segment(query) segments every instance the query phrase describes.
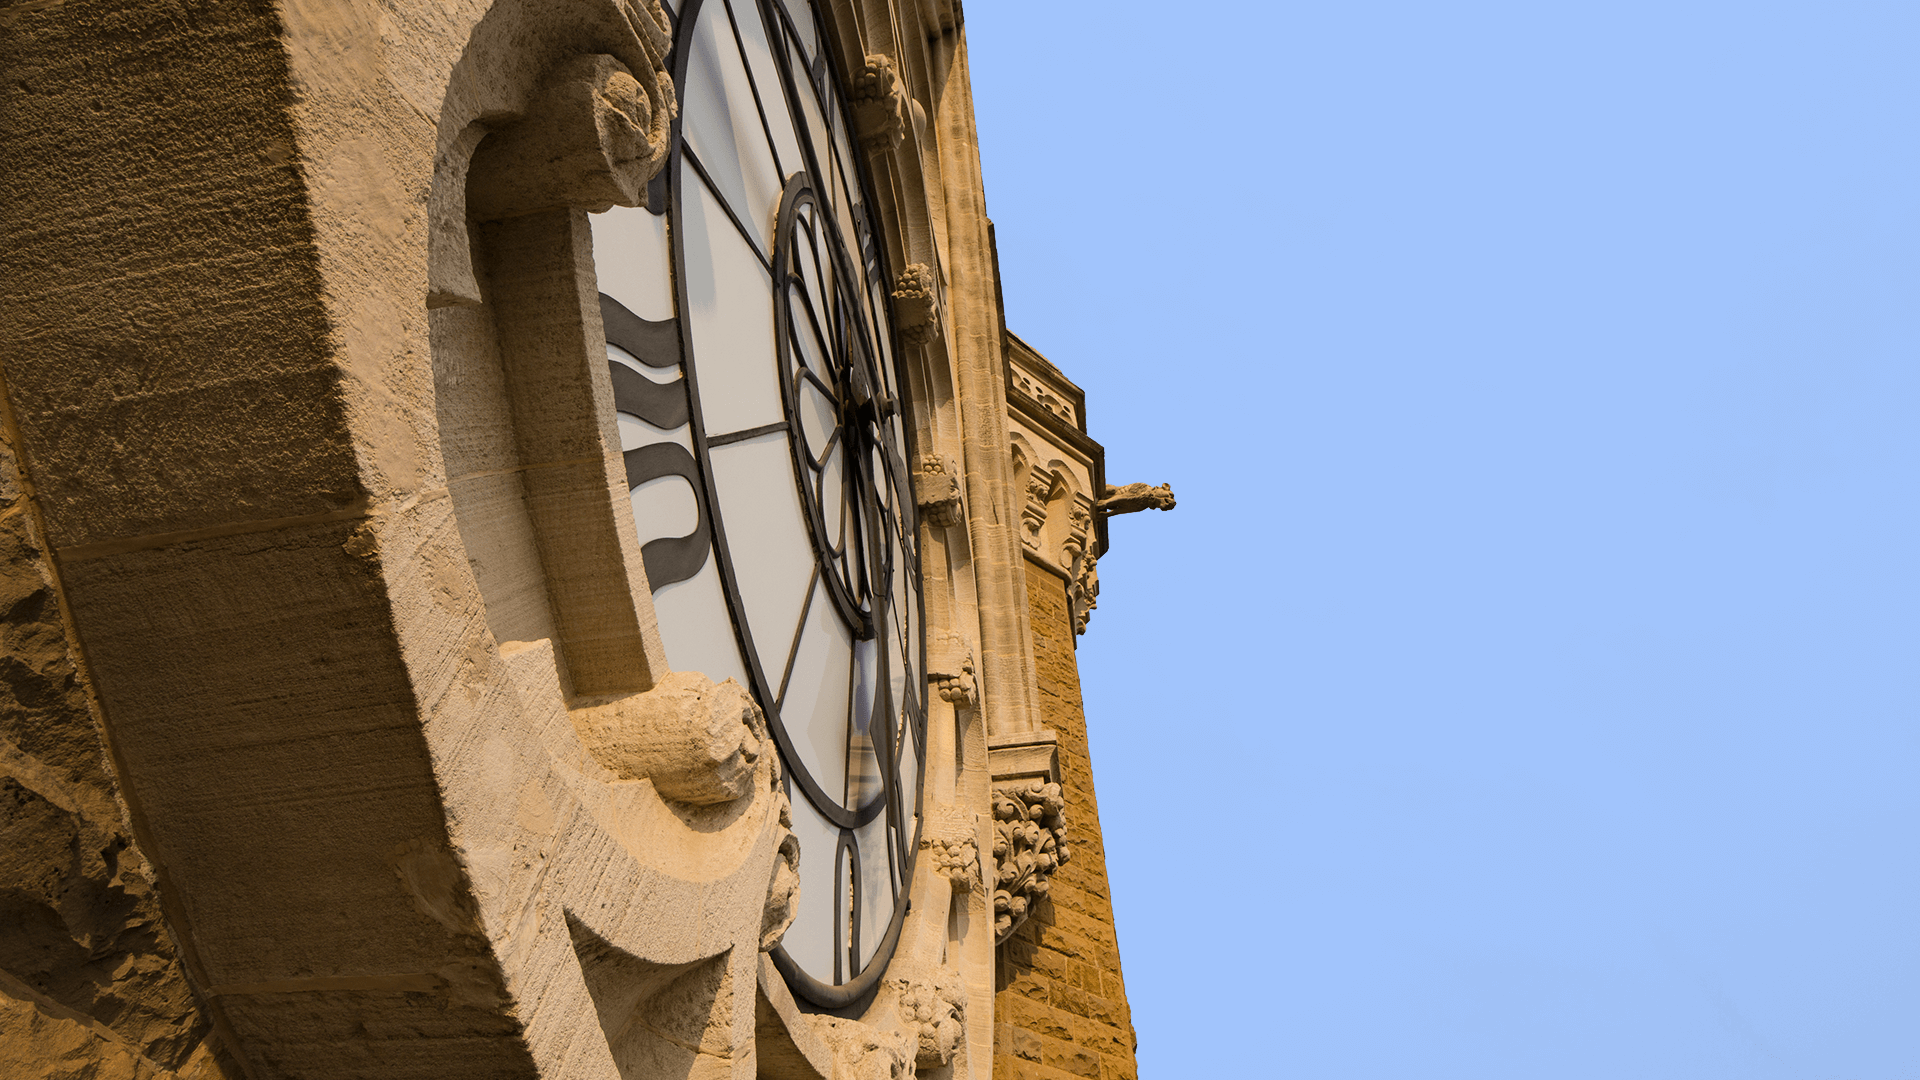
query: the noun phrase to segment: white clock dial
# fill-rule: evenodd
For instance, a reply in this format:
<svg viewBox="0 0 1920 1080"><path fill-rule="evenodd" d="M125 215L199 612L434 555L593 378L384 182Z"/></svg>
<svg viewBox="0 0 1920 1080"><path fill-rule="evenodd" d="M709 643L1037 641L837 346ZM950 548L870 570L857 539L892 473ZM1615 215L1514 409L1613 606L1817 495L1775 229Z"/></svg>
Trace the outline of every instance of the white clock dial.
<svg viewBox="0 0 1920 1080"><path fill-rule="evenodd" d="M677 6L673 64L682 108L671 160L649 199L655 211L617 208L595 218L595 258L634 512L667 656L673 667L741 681L762 703L786 768L801 854L799 914L774 957L796 992L822 1005L844 1005L869 989L896 941L917 840L925 734L923 629L909 426L887 313L884 259L867 206L830 38L804 0L685 0Z"/></svg>

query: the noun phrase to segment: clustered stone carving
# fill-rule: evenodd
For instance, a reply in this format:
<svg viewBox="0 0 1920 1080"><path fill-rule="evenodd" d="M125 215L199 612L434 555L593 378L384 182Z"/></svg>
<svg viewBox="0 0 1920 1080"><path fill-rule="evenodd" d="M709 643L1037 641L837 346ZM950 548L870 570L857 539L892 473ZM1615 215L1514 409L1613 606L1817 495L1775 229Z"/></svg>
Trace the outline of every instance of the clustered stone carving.
<svg viewBox="0 0 1920 1080"><path fill-rule="evenodd" d="M994 787L993 812L995 823L994 855L996 872L994 899L996 943L1004 940L1026 919L1034 902L1047 895L1054 870L1070 860L1071 852L1066 842L1064 823L1064 798L1058 784L1028 779Z"/></svg>
<svg viewBox="0 0 1920 1080"><path fill-rule="evenodd" d="M1095 505L1096 512L1106 516L1138 512L1148 509L1171 510L1176 506L1174 497L1169 484L1152 486L1142 483L1132 483L1119 487L1107 486L1101 498Z"/></svg>
<svg viewBox="0 0 1920 1080"><path fill-rule="evenodd" d="M579 735L594 758L622 779L650 779L663 799L697 805L712 805L736 800L750 792L755 768L767 737L765 719L749 693L731 678L717 685L698 672L671 672L650 691L571 711Z"/></svg>
<svg viewBox="0 0 1920 1080"><path fill-rule="evenodd" d="M938 647L930 651L929 679L942 699L959 707L971 707L977 703L974 661L971 648L964 638L952 633L939 635L935 643Z"/></svg>
<svg viewBox="0 0 1920 1080"><path fill-rule="evenodd" d="M938 328L939 303L937 281L932 268L923 262L908 265L897 277L892 296L896 325L904 342L910 345L921 344L932 338Z"/></svg>
<svg viewBox="0 0 1920 1080"><path fill-rule="evenodd" d="M947 878L956 892L969 893L973 891L981 876L977 841L973 837L929 839L923 843L933 857L936 871Z"/></svg>
<svg viewBox="0 0 1920 1080"><path fill-rule="evenodd" d="M950 1064L964 1036L966 1005L965 987L957 972L943 968L931 979L901 980L897 982L899 1015L911 1033L918 1037L914 1064L922 1070Z"/></svg>
<svg viewBox="0 0 1920 1080"><path fill-rule="evenodd" d="M920 470L914 477L915 500L923 521L932 527L945 528L958 525L960 517L961 495L956 471L948 460L939 455L927 454L922 457Z"/></svg>
<svg viewBox="0 0 1920 1080"><path fill-rule="evenodd" d="M890 150L903 140L906 125L907 101L903 86L891 58L883 54L868 54L861 69L853 75L850 86L855 128L859 135L862 146L870 150Z"/></svg>
<svg viewBox="0 0 1920 1080"><path fill-rule="evenodd" d="M1028 548L1038 551L1042 549L1042 531L1047 517L1049 500L1056 482L1055 476L1050 472L1036 466L1029 472L1026 485L1026 500L1022 508L1023 541Z"/></svg>

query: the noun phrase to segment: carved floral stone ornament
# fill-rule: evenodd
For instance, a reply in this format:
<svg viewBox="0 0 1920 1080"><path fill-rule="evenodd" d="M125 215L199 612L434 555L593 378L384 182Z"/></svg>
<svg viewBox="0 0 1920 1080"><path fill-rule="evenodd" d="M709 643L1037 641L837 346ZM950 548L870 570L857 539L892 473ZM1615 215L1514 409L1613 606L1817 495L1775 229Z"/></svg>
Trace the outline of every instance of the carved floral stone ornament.
<svg viewBox="0 0 1920 1080"><path fill-rule="evenodd" d="M1028 918L1033 903L1047 895L1052 874L1071 857L1064 830L1064 799L1059 783L1029 780L997 786L993 791L994 849L996 884L993 896L996 940L1003 941Z"/></svg>

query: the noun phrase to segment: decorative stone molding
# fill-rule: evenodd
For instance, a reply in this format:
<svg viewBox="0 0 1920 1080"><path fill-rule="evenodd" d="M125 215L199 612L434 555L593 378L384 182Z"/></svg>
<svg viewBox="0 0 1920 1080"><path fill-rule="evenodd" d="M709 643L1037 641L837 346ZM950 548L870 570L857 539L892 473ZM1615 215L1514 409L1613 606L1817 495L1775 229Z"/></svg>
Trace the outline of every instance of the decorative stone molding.
<svg viewBox="0 0 1920 1080"><path fill-rule="evenodd" d="M1048 894L1053 871L1071 859L1064 828L1064 800L1059 783L1031 780L995 786L992 795L995 824L994 854L996 870L994 901L996 943L1003 942L1026 919L1034 902Z"/></svg>
<svg viewBox="0 0 1920 1080"><path fill-rule="evenodd" d="M853 75L850 87L855 126L862 146L872 151L886 151L898 146L904 137L907 115L907 97L891 57L881 54L868 54L861 69Z"/></svg>
<svg viewBox="0 0 1920 1080"><path fill-rule="evenodd" d="M1070 511L1069 532L1063 543L1063 565L1068 575L1067 592L1074 634L1084 634L1092 610L1097 606L1098 582L1096 549L1090 540L1093 520L1092 503L1084 496L1076 495Z"/></svg>
<svg viewBox="0 0 1920 1080"><path fill-rule="evenodd" d="M782 831L782 838L778 846L763 911L759 949L764 953L776 946L797 915L799 892L799 841L791 830L792 822L790 800L776 782L775 788L779 809L778 821Z"/></svg>
<svg viewBox="0 0 1920 1080"><path fill-rule="evenodd" d="M929 679L941 699L960 707L973 707L977 702L974 661L971 648L964 638L952 633L938 635L930 652Z"/></svg>
<svg viewBox="0 0 1920 1080"><path fill-rule="evenodd" d="M1078 418L1073 404L1060 398L1040 379L1014 362L1009 368L1009 375L1013 388L1030 399L1044 411L1071 426L1078 426Z"/></svg>
<svg viewBox="0 0 1920 1080"><path fill-rule="evenodd" d="M1090 619L1091 611L1098 606L1099 581L1096 558L1090 553L1079 560L1076 570L1068 585L1068 597L1074 632L1077 635L1084 635Z"/></svg>
<svg viewBox="0 0 1920 1080"><path fill-rule="evenodd" d="M957 972L941 967L926 978L894 980L894 987L899 995L896 1004L900 1018L910 1034L916 1038L915 1064L920 1070L949 1065L965 1036L966 992L964 983Z"/></svg>
<svg viewBox="0 0 1920 1080"><path fill-rule="evenodd" d="M1144 483L1131 483L1120 487L1108 486L1094 508L1096 512L1104 516L1139 512L1147 509L1170 510L1176 506L1174 496L1169 484L1150 486Z"/></svg>
<svg viewBox="0 0 1920 1080"><path fill-rule="evenodd" d="M910 345L922 344L936 336L939 327L940 305L938 283L933 269L925 263L909 264L898 276L892 296L896 326L905 342Z"/></svg>
<svg viewBox="0 0 1920 1080"><path fill-rule="evenodd" d="M717 685L698 672L672 672L645 693L570 711L576 730L595 759L623 780L650 779L663 799L696 805L728 803L749 793L755 768L768 734L764 717L748 692L731 678Z"/></svg>
<svg viewBox="0 0 1920 1080"><path fill-rule="evenodd" d="M1029 473L1025 491L1025 502L1021 513L1023 529L1022 536L1023 543L1030 550L1041 551L1043 547L1042 533L1048 514L1048 504L1056 479L1052 473L1036 465Z"/></svg>
<svg viewBox="0 0 1920 1080"><path fill-rule="evenodd" d="M922 457L920 470L914 477L915 500L923 521L935 528L946 528L956 526L960 521L961 496L957 472L948 459L936 454L927 454Z"/></svg>
<svg viewBox="0 0 1920 1080"><path fill-rule="evenodd" d="M493 220L546 209L573 207L600 212L614 205L645 206L647 183L663 167L668 153L670 127L677 110L671 80L662 67L636 75L611 55L592 54L572 57L549 74L524 117L487 138L474 155L467 192L467 210L477 220ZM659 56L649 52L649 59L659 64Z"/></svg>

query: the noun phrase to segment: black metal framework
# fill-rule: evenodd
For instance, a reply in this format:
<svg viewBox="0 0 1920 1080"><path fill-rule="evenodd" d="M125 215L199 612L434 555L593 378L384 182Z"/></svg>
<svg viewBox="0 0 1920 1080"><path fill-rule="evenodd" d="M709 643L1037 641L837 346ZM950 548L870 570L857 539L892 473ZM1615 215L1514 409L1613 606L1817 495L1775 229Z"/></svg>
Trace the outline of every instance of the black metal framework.
<svg viewBox="0 0 1920 1080"><path fill-rule="evenodd" d="M678 6L671 63L682 102L704 17L721 47L736 50L768 153L783 182L771 243L750 225L756 216L729 195L704 163L676 120L664 188L656 184L649 206L669 214L676 319L649 323L602 297L608 340L652 368L682 368L685 378L661 384L614 363L616 407L662 429L689 425L692 453L675 443L655 443L626 452L630 487L669 474L693 484L700 517L693 534L650 541L642 551L653 588L692 578L713 557L746 671L781 753L790 792L839 831L832 849L801 854L831 862L834 886L831 978L809 974L779 945L771 957L797 995L826 1008L850 1007L872 992L899 939L916 852L926 744L924 610L911 479L912 433L901 411L905 381L885 304L890 275L865 207L873 205L853 145L832 37L808 0L683 0ZM697 183L718 207L771 280L774 332L768 353L779 383L782 420L733 431L708 433L700 402L729 388L702 384L698 336L689 312L687 189ZM813 557L812 577L780 671L761 659L727 530L723 484L713 464L712 450L776 434L785 438ZM788 691L821 593L854 644L848 670L846 790L833 793L809 770L787 721ZM863 867L883 866L893 896L885 926L863 926ZM739 13L759 19L779 85L763 85L742 36ZM860 839L883 814L880 844ZM786 153L774 131L790 120ZM880 941L864 964L860 945Z"/></svg>

